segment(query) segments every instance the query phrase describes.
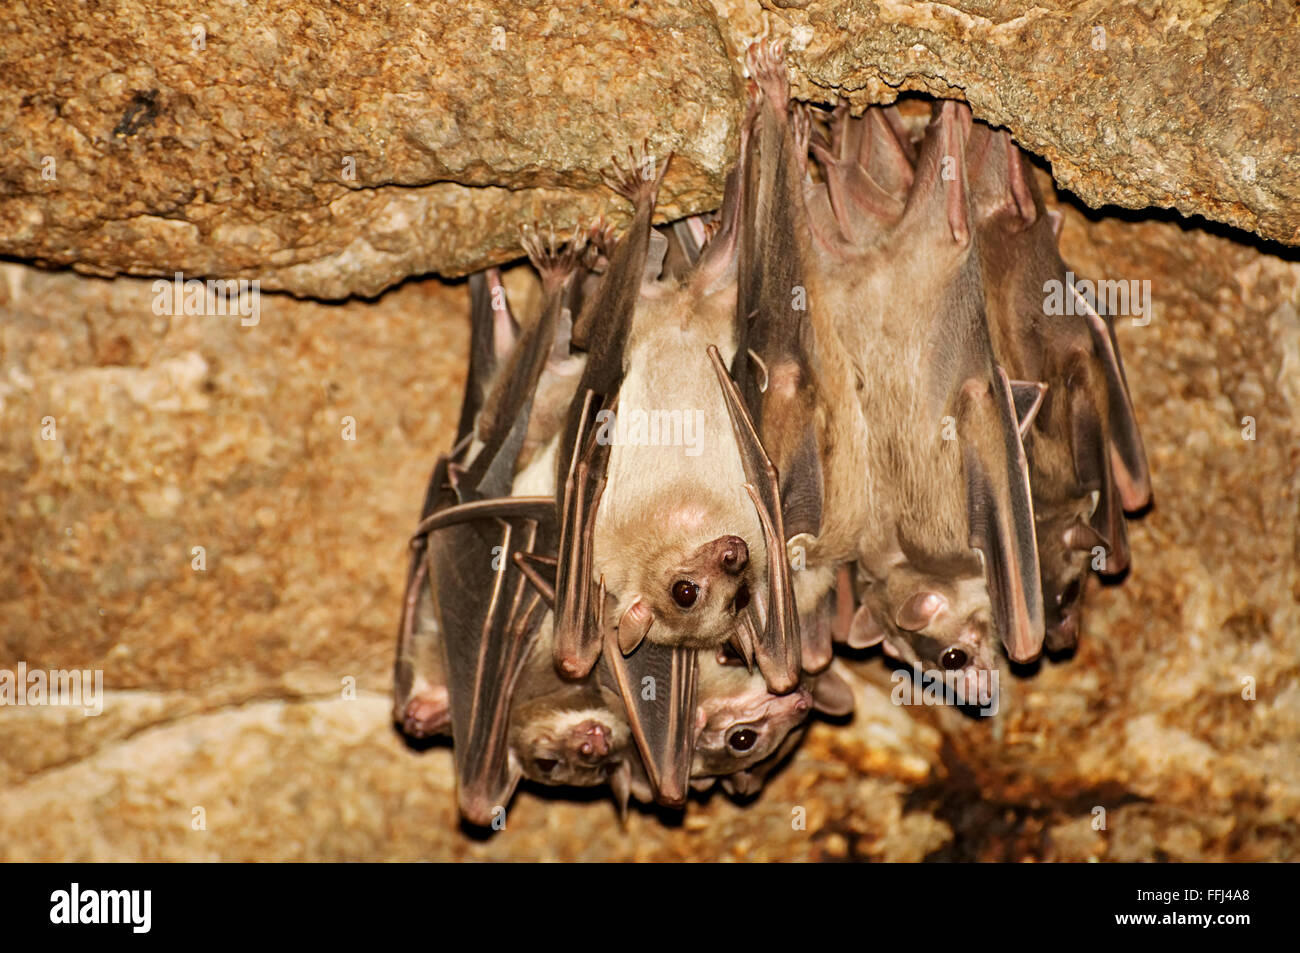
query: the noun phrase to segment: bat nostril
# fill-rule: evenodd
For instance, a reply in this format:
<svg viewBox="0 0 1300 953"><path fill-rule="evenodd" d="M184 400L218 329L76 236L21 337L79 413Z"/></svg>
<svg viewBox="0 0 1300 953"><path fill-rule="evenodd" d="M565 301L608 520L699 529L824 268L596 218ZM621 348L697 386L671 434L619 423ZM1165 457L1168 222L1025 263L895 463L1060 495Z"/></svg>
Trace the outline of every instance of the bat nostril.
<svg viewBox="0 0 1300 953"><path fill-rule="evenodd" d="M737 536L723 537L721 549L720 562L725 571L732 574L738 573L748 565L748 547L744 540Z"/></svg>

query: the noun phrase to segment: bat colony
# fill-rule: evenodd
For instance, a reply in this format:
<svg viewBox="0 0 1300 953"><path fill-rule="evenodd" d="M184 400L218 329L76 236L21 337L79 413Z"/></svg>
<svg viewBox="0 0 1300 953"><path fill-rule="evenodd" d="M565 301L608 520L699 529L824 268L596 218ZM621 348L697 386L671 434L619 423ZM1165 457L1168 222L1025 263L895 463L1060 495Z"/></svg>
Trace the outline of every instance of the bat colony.
<svg viewBox="0 0 1300 953"><path fill-rule="evenodd" d="M1092 568L1113 575L1128 566L1125 515L1150 500L1146 461L1110 322L1070 285L1057 246L1060 217L1046 209L1025 159L1008 135L973 121L965 105L942 101L918 143L892 108L825 113L792 103L780 46L763 42L750 49L751 104L721 211L660 228L651 225L664 166L613 170L608 184L636 206L632 223L619 239L600 226L560 244L525 229L524 247L542 279L542 313L522 327L511 313L495 269L472 277L472 351L456 442L434 469L414 540L398 645L395 718L409 736L452 735L461 814L481 826L503 811L521 777L549 785L610 786L623 813L630 799L680 806L692 787L750 795L799 742L809 713L849 714L855 697L833 664L833 645L881 646L890 657L970 683L996 667L997 645L1016 663L1076 644L1085 579ZM1044 285L1056 280L1078 299L1067 317L1045 315Z"/></svg>

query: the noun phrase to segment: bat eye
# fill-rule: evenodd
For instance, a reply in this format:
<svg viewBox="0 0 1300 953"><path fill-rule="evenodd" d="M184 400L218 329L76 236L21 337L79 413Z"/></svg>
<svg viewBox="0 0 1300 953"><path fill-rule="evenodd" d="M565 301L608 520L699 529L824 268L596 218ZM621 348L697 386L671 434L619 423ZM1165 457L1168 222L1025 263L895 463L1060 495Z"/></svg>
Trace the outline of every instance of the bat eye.
<svg viewBox="0 0 1300 953"><path fill-rule="evenodd" d="M728 739L729 746L734 750L743 752L751 749L758 740L758 735L752 728L743 728L733 732Z"/></svg>
<svg viewBox="0 0 1300 953"><path fill-rule="evenodd" d="M685 609L692 607L697 600L699 589L697 585L686 580L679 580L673 584L671 591L672 596L677 605Z"/></svg>
<svg viewBox="0 0 1300 953"><path fill-rule="evenodd" d="M550 774L557 766L558 762L556 759L538 758L535 763L538 770L544 774Z"/></svg>
<svg viewBox="0 0 1300 953"><path fill-rule="evenodd" d="M945 650L940 659L940 663L944 669L950 671L957 670L965 666L968 660L968 656L966 652L960 648L951 646Z"/></svg>

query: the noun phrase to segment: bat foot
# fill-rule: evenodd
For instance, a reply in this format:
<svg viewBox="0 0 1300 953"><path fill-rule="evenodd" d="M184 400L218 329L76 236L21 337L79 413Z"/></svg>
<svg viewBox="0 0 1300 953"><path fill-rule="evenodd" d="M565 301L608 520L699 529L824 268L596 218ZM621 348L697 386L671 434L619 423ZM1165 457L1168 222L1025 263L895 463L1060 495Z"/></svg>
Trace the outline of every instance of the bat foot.
<svg viewBox="0 0 1300 953"><path fill-rule="evenodd" d="M649 149L648 140L643 140L639 156L632 146L628 147L628 166L624 166L617 156L611 157L611 168L602 173L603 180L607 186L639 207L648 201L652 206L656 203L658 191L672 157L671 152L660 167Z"/></svg>
<svg viewBox="0 0 1300 953"><path fill-rule="evenodd" d="M558 288L574 271L582 260L586 248L587 236L580 227L576 227L567 240L557 240L553 227L548 227L546 241L542 238L540 226L534 222L531 226L524 224L520 226L522 246L547 287Z"/></svg>
<svg viewBox="0 0 1300 953"><path fill-rule="evenodd" d="M761 40L751 45L747 52L747 66L758 91L765 96L778 113L784 115L789 104L790 90L782 40Z"/></svg>
<svg viewBox="0 0 1300 953"><path fill-rule="evenodd" d="M448 733L451 727L449 697L446 687L436 687L414 694L403 706L399 719L403 733L413 738L420 739Z"/></svg>

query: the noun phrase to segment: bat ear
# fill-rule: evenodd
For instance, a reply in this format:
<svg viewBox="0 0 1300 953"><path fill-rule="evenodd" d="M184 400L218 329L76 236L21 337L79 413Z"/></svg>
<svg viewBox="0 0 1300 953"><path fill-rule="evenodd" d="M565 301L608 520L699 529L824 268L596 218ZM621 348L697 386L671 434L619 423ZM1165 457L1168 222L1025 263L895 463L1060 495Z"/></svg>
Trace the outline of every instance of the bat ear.
<svg viewBox="0 0 1300 953"><path fill-rule="evenodd" d="M1076 519L1063 533L1063 540L1067 550L1089 552L1098 546L1109 549L1109 544L1094 528Z"/></svg>
<svg viewBox="0 0 1300 953"><path fill-rule="evenodd" d="M903 630L916 632L924 629L942 612L948 608L948 600L939 592L923 590L915 593L898 608L895 617L896 624Z"/></svg>
<svg viewBox="0 0 1300 953"><path fill-rule="evenodd" d="M857 610L853 617L846 641L849 646L856 649L867 648L878 644L885 639L886 633L875 617L871 609L866 605L862 605Z"/></svg>
<svg viewBox="0 0 1300 953"><path fill-rule="evenodd" d="M638 596L622 615L617 626L617 635L618 647L624 656L631 654L641 643L654 623L654 613L650 606Z"/></svg>
<svg viewBox="0 0 1300 953"><path fill-rule="evenodd" d="M610 784L621 826L626 826L628 817L628 809L631 796L631 767L629 762L625 759L620 761L610 777Z"/></svg>
<svg viewBox="0 0 1300 953"><path fill-rule="evenodd" d="M812 693L813 704L817 711L833 717L841 717L852 713L855 708L855 698L852 687L831 667L820 674L813 680Z"/></svg>
<svg viewBox="0 0 1300 953"><path fill-rule="evenodd" d="M758 629L757 620L757 606L751 601L750 605L740 612L737 617L736 626L728 642L743 661L748 671L752 672L754 665L754 643Z"/></svg>

